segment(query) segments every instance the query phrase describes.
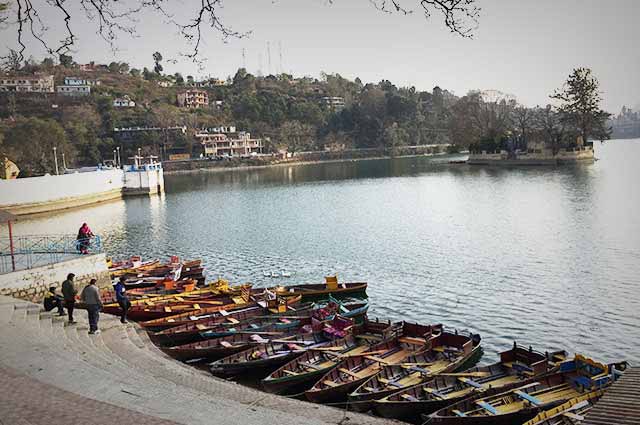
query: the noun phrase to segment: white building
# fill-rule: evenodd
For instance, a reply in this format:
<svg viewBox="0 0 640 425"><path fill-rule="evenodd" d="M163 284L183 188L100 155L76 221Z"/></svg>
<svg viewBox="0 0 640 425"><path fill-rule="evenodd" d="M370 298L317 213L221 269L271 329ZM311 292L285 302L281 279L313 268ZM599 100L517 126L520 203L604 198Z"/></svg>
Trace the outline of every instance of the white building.
<svg viewBox="0 0 640 425"><path fill-rule="evenodd" d="M123 96L125 97L114 99L113 104L114 107L120 108L135 107L136 103L127 96Z"/></svg>
<svg viewBox="0 0 640 425"><path fill-rule="evenodd" d="M263 150L263 146L262 139L252 139L250 133L241 131L236 133L235 131L226 133L218 132L214 133L208 132L201 132L195 135L202 145L204 150L204 155L208 157L226 156L233 157L244 156L254 154L261 154Z"/></svg>
<svg viewBox="0 0 640 425"><path fill-rule="evenodd" d="M341 109L345 107L345 102L343 97L334 96L332 97L324 97L322 98L322 102L330 108L333 109L337 109L335 110Z"/></svg>
<svg viewBox="0 0 640 425"><path fill-rule="evenodd" d="M0 91L5 92L29 92L50 93L54 93L54 79L53 75L33 75L31 76L0 76Z"/></svg>
<svg viewBox="0 0 640 425"><path fill-rule="evenodd" d="M85 79L74 77L65 77L64 84L57 86L57 92L62 95L69 96L85 96L90 94L91 90L91 85L97 84L95 82L91 82Z"/></svg>

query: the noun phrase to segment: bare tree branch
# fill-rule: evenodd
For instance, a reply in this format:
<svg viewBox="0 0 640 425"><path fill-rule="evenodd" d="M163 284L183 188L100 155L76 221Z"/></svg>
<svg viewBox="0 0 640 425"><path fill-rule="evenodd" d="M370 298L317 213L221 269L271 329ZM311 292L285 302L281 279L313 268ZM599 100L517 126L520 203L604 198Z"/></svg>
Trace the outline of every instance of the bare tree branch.
<svg viewBox="0 0 640 425"><path fill-rule="evenodd" d="M251 32L239 32L224 24L219 16L225 0L190 0L190 4L196 3L192 17L185 22L181 22L166 10L173 0L132 0L127 3L134 6L125 6L120 0L40 0L35 6L33 0L16 0L10 3L0 1L0 23L16 26L18 51L21 61L27 48L26 38L31 38L39 42L50 55L59 55L69 53L78 40L71 25L73 21L77 21L83 17L72 16L69 5L78 2L86 19L97 22L97 33L110 45L113 50L117 50L116 43L119 35L135 36L137 19L146 10L159 15L175 28L192 48L184 56L195 61L199 61L205 28L213 30L225 41L231 38L242 38L248 36ZM416 1L427 19L434 13L442 14L445 24L451 31L463 37L470 38L477 27L480 8L475 5L478 0L367 0L378 10L388 13L410 14L415 11L403 5L411 1ZM51 40L47 37L49 29L39 16L49 16L52 11L58 11L63 17L65 38L55 41ZM56 21L48 20L48 24L53 25ZM331 4L336 0L326 0Z"/></svg>

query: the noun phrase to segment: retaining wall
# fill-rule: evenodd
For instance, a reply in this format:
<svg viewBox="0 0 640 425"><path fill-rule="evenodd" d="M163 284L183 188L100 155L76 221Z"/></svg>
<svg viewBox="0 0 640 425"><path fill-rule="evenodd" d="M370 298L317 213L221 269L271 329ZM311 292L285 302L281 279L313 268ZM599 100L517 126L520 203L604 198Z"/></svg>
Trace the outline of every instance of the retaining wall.
<svg viewBox="0 0 640 425"><path fill-rule="evenodd" d="M10 180L0 180L0 208L16 215L26 215L35 214L92 204L122 197L124 174L122 170L116 169L59 175L47 175L38 177Z"/></svg>
<svg viewBox="0 0 640 425"><path fill-rule="evenodd" d="M105 254L96 254L94 255L85 255L69 260L40 267L3 274L0 274L0 295L7 295L31 301L38 302L51 285L55 285L58 289L57 293L61 294L61 285L68 273L76 274L75 283L79 290L93 278L98 279L98 286L104 287L111 285Z"/></svg>

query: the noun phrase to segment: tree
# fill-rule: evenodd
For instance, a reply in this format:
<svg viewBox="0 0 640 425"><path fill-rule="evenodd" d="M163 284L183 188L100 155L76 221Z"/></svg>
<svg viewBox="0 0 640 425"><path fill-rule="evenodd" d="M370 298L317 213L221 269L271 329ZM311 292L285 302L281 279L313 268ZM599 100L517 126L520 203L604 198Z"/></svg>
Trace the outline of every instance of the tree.
<svg viewBox="0 0 640 425"><path fill-rule="evenodd" d="M134 77L138 78L142 75L141 74L140 70L136 68L132 68L129 72L130 75Z"/></svg>
<svg viewBox="0 0 640 425"><path fill-rule="evenodd" d="M155 64L154 67L154 72L159 75L163 72L163 68L160 62L161 62L163 58L161 54L159 52L155 52L152 56Z"/></svg>
<svg viewBox="0 0 640 425"><path fill-rule="evenodd" d="M73 66L74 62L72 56L64 54L60 54L59 56L59 60L60 64L61 65L66 68L70 68Z"/></svg>
<svg viewBox="0 0 640 425"><path fill-rule="evenodd" d="M298 121L287 121L279 128L279 136L280 142L286 146L287 150L293 154L296 152L311 149L313 145L313 129L310 125L301 123Z"/></svg>
<svg viewBox="0 0 640 425"><path fill-rule="evenodd" d="M168 8L175 3L168 0L141 0L134 2L124 2L116 0L82 1L78 12L63 1L51 1L35 2L31 0L14 0L18 7L8 8L6 2L0 3L0 22L15 28L16 43L19 48L18 53L22 56L29 46L36 43L26 43L29 38L45 48L48 53L54 55L70 53L79 39L72 29L85 23L94 24L98 34L115 50L119 35L125 35L131 37L136 35L136 22L156 16L175 28L190 46L185 56L194 59L199 58L201 43L208 28L225 39L246 37L249 33L236 31L225 24L220 13L226 0L203 0L179 5L190 17L187 21L180 21ZM453 33L466 38L472 37L473 31L477 28L480 9L476 4L477 0L370 0L373 6L386 13L397 13L408 15L418 9L428 20L434 14L442 17L444 25ZM54 16L60 18L43 20L40 16ZM413 8L406 4L415 4ZM328 0L332 3L338 0Z"/></svg>
<svg viewBox="0 0 640 425"><path fill-rule="evenodd" d="M10 158L15 162L21 170L20 177L26 177L40 175L47 173L55 173L54 151L53 147L57 147L57 154L60 155L64 152L67 159L71 160L75 155L75 151L69 143L62 127L54 120L31 117L18 119L15 124L7 129L3 145ZM63 165L59 162L59 167Z"/></svg>
<svg viewBox="0 0 640 425"><path fill-rule="evenodd" d="M10 48L8 55L3 58L3 64L2 69L8 72L15 72L19 71L21 67L21 63L22 59L20 53Z"/></svg>
<svg viewBox="0 0 640 425"><path fill-rule="evenodd" d="M534 120L543 140L547 146L551 148L554 155L557 154L566 136L567 129L564 121L561 117L561 114L549 104L545 107L536 109L533 114Z"/></svg>
<svg viewBox="0 0 640 425"><path fill-rule="evenodd" d="M514 108L512 113L513 117L512 119L514 123L517 130L517 140L518 148L526 149L528 137L531 130L533 119L533 111L525 106L519 106Z"/></svg>
<svg viewBox="0 0 640 425"><path fill-rule="evenodd" d="M562 102L559 109L563 121L575 127L582 138L583 142L587 145L589 137L596 137L601 140L608 139L611 131L607 126L606 122L611 115L600 108L601 99L598 81L589 68L576 68L569 76L562 89L556 91L550 97Z"/></svg>

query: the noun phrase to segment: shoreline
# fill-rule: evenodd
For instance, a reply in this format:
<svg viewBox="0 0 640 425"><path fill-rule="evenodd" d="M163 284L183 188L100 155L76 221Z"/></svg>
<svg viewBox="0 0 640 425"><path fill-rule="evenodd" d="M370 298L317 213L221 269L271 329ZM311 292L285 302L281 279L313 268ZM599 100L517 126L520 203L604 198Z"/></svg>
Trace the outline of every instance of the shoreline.
<svg viewBox="0 0 640 425"><path fill-rule="evenodd" d="M277 162L261 165L242 165L226 167L207 167L191 169L164 171L165 176L207 173L217 173L231 171L256 170L262 169L275 168L287 166L296 166L313 165L325 163L360 162L361 161L380 160L401 158L424 157L431 157L453 155L458 154L450 154L444 152L432 154L414 154L391 156L377 156L357 158L345 158L337 159L315 160L287 161Z"/></svg>

